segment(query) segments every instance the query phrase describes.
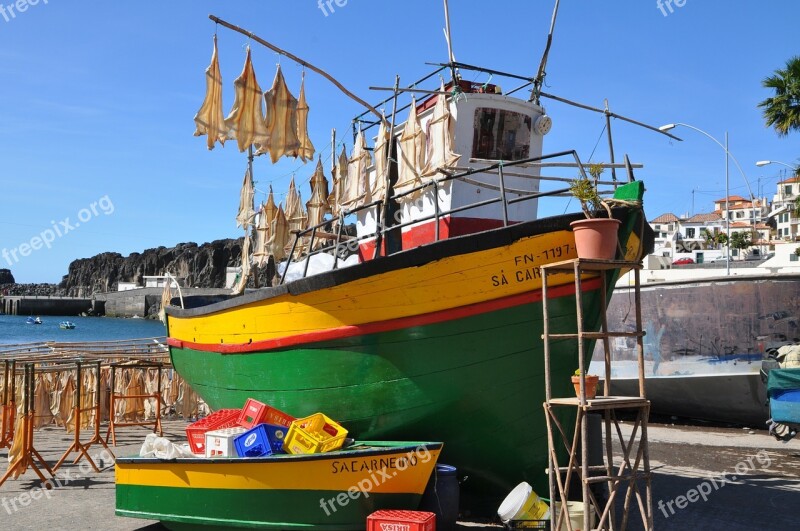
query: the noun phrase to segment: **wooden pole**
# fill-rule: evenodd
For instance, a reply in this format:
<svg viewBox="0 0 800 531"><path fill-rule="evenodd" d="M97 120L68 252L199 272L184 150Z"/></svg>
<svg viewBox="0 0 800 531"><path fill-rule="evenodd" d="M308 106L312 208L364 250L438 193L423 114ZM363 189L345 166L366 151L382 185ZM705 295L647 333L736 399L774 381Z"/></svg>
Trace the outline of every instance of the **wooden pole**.
<svg viewBox="0 0 800 531"><path fill-rule="evenodd" d="M381 114L372 106L351 92L338 81L326 72L302 59L279 47L270 43L249 31L221 19L213 15L209 15L210 20L227 28L242 34L264 46L288 58L326 78L338 88L346 95L372 112L379 120L383 119Z"/></svg>
<svg viewBox="0 0 800 531"><path fill-rule="evenodd" d="M606 121L607 137L609 146L610 160L612 166L611 168L613 181L617 181L616 171L613 165L615 162L615 158L612 135L610 118L611 118L607 99L605 99L604 102L605 117Z"/></svg>

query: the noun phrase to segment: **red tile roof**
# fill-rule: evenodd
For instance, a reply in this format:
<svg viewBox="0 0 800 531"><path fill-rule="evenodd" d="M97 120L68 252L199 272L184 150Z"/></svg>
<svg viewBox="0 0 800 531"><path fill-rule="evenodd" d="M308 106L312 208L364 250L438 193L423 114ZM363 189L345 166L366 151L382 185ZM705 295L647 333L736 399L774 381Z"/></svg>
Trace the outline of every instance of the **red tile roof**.
<svg viewBox="0 0 800 531"><path fill-rule="evenodd" d="M729 196L728 199L729 202L745 201L749 201L749 200L740 196L736 195L732 196ZM724 203L726 202L726 198L715 200L714 203Z"/></svg>
<svg viewBox="0 0 800 531"><path fill-rule="evenodd" d="M679 221L678 217L671 213L667 213L661 215L654 219L649 222L651 223L670 223Z"/></svg>
<svg viewBox="0 0 800 531"><path fill-rule="evenodd" d="M710 213L700 213L693 216L685 222L709 222L718 221L722 219L722 215L718 212L714 212Z"/></svg>

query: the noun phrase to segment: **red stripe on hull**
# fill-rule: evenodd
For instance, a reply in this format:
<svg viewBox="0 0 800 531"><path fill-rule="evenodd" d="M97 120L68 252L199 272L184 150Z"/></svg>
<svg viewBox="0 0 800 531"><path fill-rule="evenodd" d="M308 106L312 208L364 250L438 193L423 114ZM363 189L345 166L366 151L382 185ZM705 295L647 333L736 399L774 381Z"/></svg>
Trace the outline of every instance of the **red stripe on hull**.
<svg viewBox="0 0 800 531"><path fill-rule="evenodd" d="M439 219L439 240L495 229L503 226L503 220L477 218L449 217ZM435 221L433 220L412 227L402 233L402 249L410 249L437 241L435 230ZM359 244L359 261L363 262L373 259L375 250L375 239ZM385 240L381 250L385 255Z"/></svg>
<svg viewBox="0 0 800 531"><path fill-rule="evenodd" d="M238 344L211 344L197 343L170 338L167 339L168 345L180 348L189 348L194 350L227 354L236 354L277 349L305 344L391 331L417 326L421 326L468 317L530 303L542 301L542 290L538 290L512 296L422 315L405 317L360 325L352 325L269 340ZM550 299L575 294L574 284L569 284L549 289ZM600 288L600 280L596 278L582 282L583 292L591 291Z"/></svg>

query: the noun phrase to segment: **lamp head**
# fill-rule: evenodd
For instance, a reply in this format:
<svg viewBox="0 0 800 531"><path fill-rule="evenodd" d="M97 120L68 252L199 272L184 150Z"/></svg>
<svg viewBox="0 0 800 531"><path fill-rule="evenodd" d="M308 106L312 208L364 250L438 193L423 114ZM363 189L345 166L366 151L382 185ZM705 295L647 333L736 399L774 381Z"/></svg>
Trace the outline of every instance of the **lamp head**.
<svg viewBox="0 0 800 531"><path fill-rule="evenodd" d="M663 132L665 132L675 128L676 126L676 124L666 124L664 125L659 127L658 129Z"/></svg>
<svg viewBox="0 0 800 531"><path fill-rule="evenodd" d="M762 160L764 161L760 161L756 162L756 166L758 167L762 167L768 165L772 163L772 161L766 160Z"/></svg>

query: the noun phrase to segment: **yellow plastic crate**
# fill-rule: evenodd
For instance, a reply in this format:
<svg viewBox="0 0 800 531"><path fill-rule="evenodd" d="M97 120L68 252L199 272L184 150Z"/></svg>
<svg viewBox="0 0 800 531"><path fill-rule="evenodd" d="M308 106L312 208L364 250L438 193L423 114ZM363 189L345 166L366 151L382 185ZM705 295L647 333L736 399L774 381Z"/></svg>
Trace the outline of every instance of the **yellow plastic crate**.
<svg viewBox="0 0 800 531"><path fill-rule="evenodd" d="M340 448L343 444L348 432L340 425L322 413L317 413L310 416L293 421L286 436L283 447L288 454L309 454L327 452Z"/></svg>

